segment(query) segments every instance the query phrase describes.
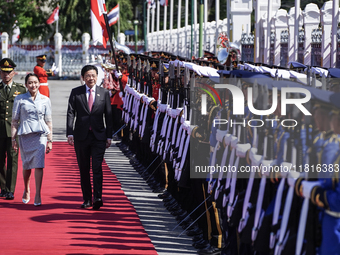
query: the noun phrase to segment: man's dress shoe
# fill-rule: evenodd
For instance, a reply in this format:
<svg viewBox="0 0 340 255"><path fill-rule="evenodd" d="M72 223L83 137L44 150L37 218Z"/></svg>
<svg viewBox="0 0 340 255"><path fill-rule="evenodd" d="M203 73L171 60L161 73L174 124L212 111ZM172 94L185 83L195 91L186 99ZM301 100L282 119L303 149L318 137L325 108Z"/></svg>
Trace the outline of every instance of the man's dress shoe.
<svg viewBox="0 0 340 255"><path fill-rule="evenodd" d="M87 200L89 201L84 201L84 202L81 206L81 208L88 208L92 206L92 205L91 201Z"/></svg>
<svg viewBox="0 0 340 255"><path fill-rule="evenodd" d="M213 246L211 246L210 243L207 247L200 249L199 249L197 253L201 255L216 255L221 253L221 250Z"/></svg>
<svg viewBox="0 0 340 255"><path fill-rule="evenodd" d="M101 198L98 198L94 200L93 206L93 210L99 210L100 207L103 206L103 202Z"/></svg>
<svg viewBox="0 0 340 255"><path fill-rule="evenodd" d="M6 197L7 192L5 190L1 190L0 197Z"/></svg>
<svg viewBox="0 0 340 255"><path fill-rule="evenodd" d="M169 193L166 189L164 192L164 193L158 195L158 198L163 199L168 197L172 197L170 193L170 191Z"/></svg>
<svg viewBox="0 0 340 255"><path fill-rule="evenodd" d="M6 200L13 200L14 198L14 194L12 192L8 192L6 195Z"/></svg>

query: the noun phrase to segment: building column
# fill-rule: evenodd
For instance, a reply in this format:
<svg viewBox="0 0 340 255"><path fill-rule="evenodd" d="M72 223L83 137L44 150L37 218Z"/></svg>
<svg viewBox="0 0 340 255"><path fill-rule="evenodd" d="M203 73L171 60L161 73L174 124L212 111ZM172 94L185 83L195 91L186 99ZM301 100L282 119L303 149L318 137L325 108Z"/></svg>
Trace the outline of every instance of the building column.
<svg viewBox="0 0 340 255"><path fill-rule="evenodd" d="M54 36L55 46L55 63L57 67L59 75L59 76L63 76L62 73L62 56L61 52L62 44L62 35L60 33L56 33Z"/></svg>
<svg viewBox="0 0 340 255"><path fill-rule="evenodd" d="M276 38L275 36L274 51L274 65L275 65L279 66L281 61L280 62L281 52L281 32L288 29L288 14L286 10L281 9L277 11L274 18L275 30Z"/></svg>
<svg viewBox="0 0 340 255"><path fill-rule="evenodd" d="M251 23L251 15L253 6L252 5L252 0L241 0L243 1L235 0L231 0L231 8L230 12L232 17L232 30L231 41L238 44L240 47L241 43L240 41L241 39L243 27L248 33L250 31Z"/></svg>
<svg viewBox="0 0 340 255"><path fill-rule="evenodd" d="M2 52L2 58L8 58L9 56L8 52L8 48L9 36L7 32L3 32L1 35Z"/></svg>
<svg viewBox="0 0 340 255"><path fill-rule="evenodd" d="M312 47L311 49L312 33L313 29L317 29L319 25L320 21L320 11L317 5L313 3L306 5L304 12L303 10L304 24L305 35L304 48L304 64L307 65L311 65Z"/></svg>
<svg viewBox="0 0 340 255"><path fill-rule="evenodd" d="M321 51L322 57L322 61L321 66L327 68L331 67L330 54L331 56L331 40L332 20L332 1L329 1L324 3L323 7L321 9L321 16L322 34Z"/></svg>

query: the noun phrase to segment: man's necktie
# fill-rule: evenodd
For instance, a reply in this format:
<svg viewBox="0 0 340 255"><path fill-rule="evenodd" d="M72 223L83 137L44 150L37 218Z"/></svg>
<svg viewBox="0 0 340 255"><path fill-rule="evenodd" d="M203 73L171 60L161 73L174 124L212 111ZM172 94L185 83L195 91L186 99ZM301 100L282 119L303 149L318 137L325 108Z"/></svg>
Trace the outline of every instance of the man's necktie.
<svg viewBox="0 0 340 255"><path fill-rule="evenodd" d="M90 110L91 112L93 104L93 100L92 89L90 89L89 92L90 92L88 100L89 111Z"/></svg>
<svg viewBox="0 0 340 255"><path fill-rule="evenodd" d="M6 96L8 96L10 92L10 87L7 85L5 85L5 90Z"/></svg>

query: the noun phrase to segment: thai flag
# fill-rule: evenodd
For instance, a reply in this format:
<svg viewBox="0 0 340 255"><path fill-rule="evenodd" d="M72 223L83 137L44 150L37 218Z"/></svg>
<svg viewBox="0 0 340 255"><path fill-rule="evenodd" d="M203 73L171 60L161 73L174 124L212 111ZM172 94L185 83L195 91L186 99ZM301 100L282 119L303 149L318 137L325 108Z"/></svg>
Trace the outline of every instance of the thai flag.
<svg viewBox="0 0 340 255"><path fill-rule="evenodd" d="M160 0L160 5L165 6L169 5L168 4L168 0Z"/></svg>
<svg viewBox="0 0 340 255"><path fill-rule="evenodd" d="M119 18L119 4L118 4L108 13L107 18L108 16L108 21L110 26L116 24Z"/></svg>
<svg viewBox="0 0 340 255"><path fill-rule="evenodd" d="M156 5L154 0L148 0L148 8L151 9L151 8L154 9L156 8Z"/></svg>
<svg viewBox="0 0 340 255"><path fill-rule="evenodd" d="M51 24L58 20L59 18L59 6L57 6L54 10L53 12L46 22L47 24Z"/></svg>

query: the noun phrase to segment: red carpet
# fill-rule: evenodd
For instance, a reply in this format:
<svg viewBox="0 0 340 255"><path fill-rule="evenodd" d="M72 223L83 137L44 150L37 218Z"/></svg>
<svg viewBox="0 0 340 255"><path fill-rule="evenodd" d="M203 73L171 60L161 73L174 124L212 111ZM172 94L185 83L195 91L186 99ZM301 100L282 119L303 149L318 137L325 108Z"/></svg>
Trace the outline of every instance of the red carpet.
<svg viewBox="0 0 340 255"><path fill-rule="evenodd" d="M0 254L135 254L158 254L145 231L135 210L121 189L120 184L115 175L111 173L107 165L103 165L104 179L103 197L104 205L99 211L81 209L82 199L78 169L74 149L65 142L55 142L51 153L47 155L42 188L42 206L37 208L33 205L35 193L34 171L32 171L31 184L31 201L27 204L23 204L21 199L24 188L22 173L22 164L20 159L15 195L15 199L11 201L0 198L1 224L0 222L1 242Z"/></svg>

